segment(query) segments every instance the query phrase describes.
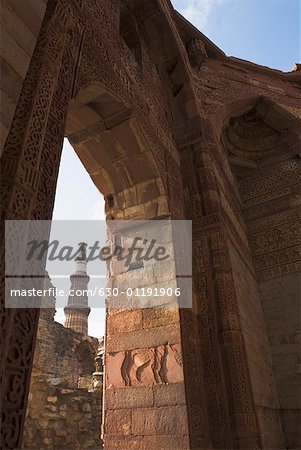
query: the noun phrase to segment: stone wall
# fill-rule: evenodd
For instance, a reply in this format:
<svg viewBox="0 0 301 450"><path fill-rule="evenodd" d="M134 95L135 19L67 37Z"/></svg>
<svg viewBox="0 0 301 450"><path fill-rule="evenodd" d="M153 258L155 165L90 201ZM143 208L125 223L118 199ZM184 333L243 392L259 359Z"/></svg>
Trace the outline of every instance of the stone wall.
<svg viewBox="0 0 301 450"><path fill-rule="evenodd" d="M283 448L284 444L283 433L279 412L279 404L272 359L265 320L262 308L255 275L237 249L231 244L230 253L233 273L238 301L242 330L243 330L252 388L263 445L263 448Z"/></svg>
<svg viewBox="0 0 301 450"><path fill-rule="evenodd" d="M35 350L35 354L33 366L32 377L38 379L42 378L53 385L62 385L72 387L78 387L78 383L80 379L86 376L91 378L92 374L95 369L94 362L98 345L98 339L82 335L54 321L54 309L42 309L40 314L38 332ZM83 385L83 378L80 383Z"/></svg>
<svg viewBox="0 0 301 450"><path fill-rule="evenodd" d="M101 437L100 439L101 425L102 395L101 391L89 392L86 389L50 386L47 382L39 381L31 384L31 391L29 397L29 404L27 413L24 437L24 449L61 449L65 448L72 449L97 449L101 448Z"/></svg>
<svg viewBox="0 0 301 450"><path fill-rule="evenodd" d="M262 355L268 365L265 371L259 366L252 368L252 380L258 379L262 388L263 398L269 397L268 402L263 402L262 405L275 411L263 410L269 431L275 428L282 416L282 426L288 447L295 448L301 445L300 435L297 431L297 424L301 414L300 393L300 370L298 364L300 360L300 273L286 273L298 271L301 235L300 230L300 212L301 196L300 191L301 169L301 161L298 157L285 159L286 145L280 144L283 160L246 173L239 183L250 245L256 272L256 276L266 324L265 338L258 329L262 321L258 316L260 309L258 308L257 318L252 328L260 347ZM273 377L277 380L269 392L265 382ZM253 294L251 304L255 304L256 298ZM268 338L270 346L264 345ZM277 144L282 143L279 138ZM278 409L280 417L276 414ZM246 313L249 308L244 309Z"/></svg>
<svg viewBox="0 0 301 450"><path fill-rule="evenodd" d="M260 283L260 293L267 325L268 333L273 359L274 372L276 377L282 421L286 440L286 444L288 448L299 448L301 441L300 422L301 424L301 400L300 381L301 367L300 363L301 359L301 344L300 340L301 332L300 307L301 289L301 275L297 273L292 273Z"/></svg>
<svg viewBox="0 0 301 450"><path fill-rule="evenodd" d="M87 448L100 448L102 442L100 437L102 410L102 383L93 384L93 373L95 369L94 359L96 355L99 342L98 339L82 335L54 321L54 308L41 309L28 402L23 445L25 449L55 449L68 448L72 449Z"/></svg>
<svg viewBox="0 0 301 450"><path fill-rule="evenodd" d="M11 124L22 87L23 82L26 75L36 42L44 15L46 6L46 0L2 0L0 8L0 46L1 70L0 85L1 91L0 96L1 102L0 133L0 156L2 151Z"/></svg>

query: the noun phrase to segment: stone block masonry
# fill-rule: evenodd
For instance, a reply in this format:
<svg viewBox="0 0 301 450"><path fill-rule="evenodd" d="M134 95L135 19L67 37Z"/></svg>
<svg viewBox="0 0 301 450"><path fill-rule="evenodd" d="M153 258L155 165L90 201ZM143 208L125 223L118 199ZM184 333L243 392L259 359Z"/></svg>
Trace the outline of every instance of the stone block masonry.
<svg viewBox="0 0 301 450"><path fill-rule="evenodd" d="M43 381L37 381L31 384L31 392L29 396L29 404L27 412L23 449L97 449L101 448L102 443L100 435L101 429L101 418L102 398L101 391L89 392L85 389L65 387L54 387Z"/></svg>
<svg viewBox="0 0 301 450"><path fill-rule="evenodd" d="M23 444L23 449L90 449L101 448L102 443L100 435L101 431L102 409L102 382L93 385L93 372L95 372L95 358L99 342L98 339L83 335L54 321L54 308L41 309L39 322L27 410ZM51 282L46 277L46 283ZM52 301L54 306L54 299L47 299Z"/></svg>

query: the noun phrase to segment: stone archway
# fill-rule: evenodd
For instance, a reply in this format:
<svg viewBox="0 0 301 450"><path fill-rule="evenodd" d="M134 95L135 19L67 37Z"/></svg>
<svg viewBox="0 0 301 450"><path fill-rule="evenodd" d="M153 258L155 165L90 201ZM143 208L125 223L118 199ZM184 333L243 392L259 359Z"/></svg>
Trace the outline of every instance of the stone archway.
<svg viewBox="0 0 301 450"><path fill-rule="evenodd" d="M300 213L300 190L301 168L300 150L301 138L301 122L295 116L270 100L263 97L257 97L233 104L226 107L221 135L221 145L224 151L225 169L229 175L228 181L233 190L231 207L236 211L237 225L246 243L246 247L240 250L241 256L231 243L231 258L249 367L252 374L251 382L263 447L282 447L287 442L292 447L298 446L298 437L292 430L297 430L301 407L294 401L294 391L298 377L295 362L298 353L297 334L300 329L300 321L296 318L300 309ZM274 432L266 427L268 422L273 422ZM267 374L263 380L258 374L262 371Z"/></svg>
<svg viewBox="0 0 301 450"><path fill-rule="evenodd" d="M157 309L108 309L106 322L104 414L104 434L106 438L106 445L117 446L138 445L157 446L163 433L164 442L174 441L176 445L185 446L187 420L184 392L184 377L182 363L180 314L178 308L155 308ZM98 189L104 194L106 202L106 214L108 220L129 219L166 219L172 217L169 208L169 199L155 158L138 118L134 116L134 111L100 83L92 82L82 87L68 107L66 135L80 158ZM172 399L176 390L181 397Z"/></svg>
<svg viewBox="0 0 301 450"><path fill-rule="evenodd" d="M154 154L148 141L139 125L139 120L130 106L124 103L113 93L98 82L93 82L81 88L69 105L67 118L66 135L91 177L95 185L104 196L106 201L106 214L108 219L151 219L170 216L169 205L165 185Z"/></svg>
<svg viewBox="0 0 301 450"><path fill-rule="evenodd" d="M275 407L278 395L270 363L271 357L263 309L260 302L255 270L252 266L252 257L247 236L247 225L242 213L238 190L228 159L227 146L221 138L223 129L228 127L231 116L237 121L259 104L260 115L274 131L272 138L280 144L280 136L287 147L283 155L277 157L276 152L272 152L270 161L272 165L294 156L300 149L300 120L269 100L260 101L259 95L251 97L238 95L239 101L228 103L213 112L204 112L203 132L200 140L192 145L182 148L181 156L184 169L184 182L186 198L190 198L192 207L187 216L193 218L194 228L193 243L195 264L194 268L196 327L196 336L200 335L199 346L202 357L200 367L205 387L204 399L206 404L212 442L215 447L237 446L250 448L255 445L266 448L283 446L283 434L279 408ZM297 273L300 259L296 232L295 236L293 252L279 249L284 259L282 269ZM277 226L277 219L268 218L268 209L262 208L260 218L262 231L269 222L267 230ZM255 146L261 141L245 126L245 146ZM295 185L292 189L296 191L298 187L296 181L300 159L296 158L289 172ZM271 373L269 387L266 378L258 375L258 361L261 365L261 373ZM272 186L277 187L277 175L284 180L286 175L274 172ZM266 178L256 189L263 189L263 184L271 183ZM265 360L261 349L264 345L268 356ZM288 221L288 215L285 211L282 215L282 221ZM288 411L285 420L286 424L293 415ZM253 332L258 343L252 346ZM235 443L227 440L231 433ZM192 169L196 166L199 178ZM250 160L244 164L250 169ZM297 218L292 212L292 222ZM267 270L267 274L272 275L273 270ZM269 231L266 231L266 241L269 237ZM277 269L272 276L278 277ZM257 315L257 323L254 319L255 310ZM254 350L257 344L263 346ZM267 399L272 389L274 393ZM258 227L254 223L253 231ZM282 264L279 257L277 264ZM213 404L220 406L214 409Z"/></svg>
<svg viewBox="0 0 301 450"><path fill-rule="evenodd" d="M144 98L137 78L136 67L131 54L117 34L118 51L115 55L118 65L101 45L101 36L97 37L87 30L90 24L83 23L77 18L78 10L67 1L49 2L44 20L2 156L2 210L5 219L51 219L61 150L67 122L67 135L83 161L93 180L106 197L108 218L143 218L148 219L170 217L170 204L174 203L173 216L179 218L183 215L181 194L172 190L172 186L180 181L179 163L174 145L167 132L166 123L150 112L147 104L132 100ZM189 447L189 439L183 369L181 361L181 318L178 310L171 313L167 310L161 313L158 327L158 316L148 311L143 324L134 311L126 311L122 318L135 328L117 332L114 314L108 317L107 372L121 370L124 355L134 351L142 353L164 352L167 362L171 357L176 361L177 375L173 380L154 380L150 386L142 382L140 387L116 385L106 393L105 433L108 445L121 446L142 442L150 447L172 444L176 447ZM21 443L38 318L38 310L23 309L5 310L3 285L1 311L3 326L1 330L3 356L1 370L3 378L1 397L3 426L2 431L4 446L8 448L20 447ZM140 420L145 414L148 418L145 425ZM114 340L109 329L114 329Z"/></svg>
<svg viewBox="0 0 301 450"><path fill-rule="evenodd" d="M241 307L242 291L254 291L254 267L244 220L226 150L220 138L225 120L233 113L238 124L230 124L231 131L241 127L241 118L255 106L258 96L264 93L300 118L298 82L301 73L285 74L228 57L173 10L169 0L96 0L48 0L46 13L22 88L1 160L1 204L3 219L51 219L58 170L63 139L67 135L97 186L106 196L107 218L187 218L193 220L193 308L168 311L129 311L108 314L106 413L104 429L107 448L171 448L241 448L276 447L282 440L278 417L273 408L261 411L253 379L258 374L250 361L248 328L244 324L247 308ZM3 282L1 288L1 390L2 436L5 448L20 448L38 316L38 310L5 309ZM299 133L298 122L265 101L269 108L264 120L283 137L288 127L294 134L287 133L287 145ZM288 246L275 257L288 262L280 265L294 274L297 266L298 248L292 251L288 240ZM274 261L255 255L264 272L273 276L268 282L274 283ZM4 233L1 229L1 266L4 270ZM173 378L167 378L164 369L170 364L174 369ZM240 101L228 110L227 105L234 97ZM294 414L289 410L283 420L289 423ZM249 303L260 305L257 293ZM253 120L244 116L242 129ZM284 212L284 221L290 220L292 214ZM14 237L22 249L22 237ZM264 331L261 342L267 343L267 335ZM266 221L274 228L271 216ZM151 374L144 369L154 367Z"/></svg>

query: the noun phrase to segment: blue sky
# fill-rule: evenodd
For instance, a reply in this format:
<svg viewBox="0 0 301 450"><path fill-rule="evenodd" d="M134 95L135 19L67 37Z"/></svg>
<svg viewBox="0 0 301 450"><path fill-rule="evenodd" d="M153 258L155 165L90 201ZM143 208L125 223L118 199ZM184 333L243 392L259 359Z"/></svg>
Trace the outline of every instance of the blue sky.
<svg viewBox="0 0 301 450"><path fill-rule="evenodd" d="M300 52L300 21L301 0L174 0L172 5L229 56L234 56L287 72L292 70L293 64L301 61ZM57 220L95 220L104 219L104 204L102 196L97 190L69 143L65 140L60 169L53 218ZM95 309L90 312L89 323L89 334L98 337L104 333L104 309ZM64 319L63 310L59 309L56 315L56 320L63 323Z"/></svg>
<svg viewBox="0 0 301 450"><path fill-rule="evenodd" d="M301 19L300 15L301 5L300 0L174 0L172 5L229 56L234 56L284 71L291 71L294 63L300 61L300 25Z"/></svg>

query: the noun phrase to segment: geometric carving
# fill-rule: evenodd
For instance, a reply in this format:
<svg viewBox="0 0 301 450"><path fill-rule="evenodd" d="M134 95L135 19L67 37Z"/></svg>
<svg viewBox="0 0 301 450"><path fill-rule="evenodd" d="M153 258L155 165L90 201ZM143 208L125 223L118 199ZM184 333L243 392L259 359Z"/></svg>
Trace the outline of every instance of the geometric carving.
<svg viewBox="0 0 301 450"><path fill-rule="evenodd" d="M301 235L300 218L301 192L300 188L301 172L301 159L295 156L301 137L297 135L298 125L289 130L288 124L291 119L269 106L262 100L249 112L241 116L230 119L228 127L223 130L222 140L235 180L230 180L238 194L234 202L227 190L225 196L235 206L237 198L241 203L238 214L243 216L245 227L244 233L248 236L249 245L253 258L253 265L245 248L239 246L239 251L231 249L231 259L235 269L235 281L238 292L244 333L247 343L247 352L252 378L252 388L255 393L254 398L260 428L269 429L270 436L263 437L263 445L273 446L276 439L283 443L283 428L275 402L282 401L278 396L276 383L274 378L281 352L281 342L277 342L277 351L267 345L266 324L269 334L274 327L282 327L279 317L289 315L285 301L275 316L275 303L278 295L276 291L270 294L272 300L267 308L273 307L272 313L263 305L268 321L265 325L260 299L262 283L256 284L280 276L279 285L285 284L283 275L301 270ZM261 425L270 412L279 422L275 425ZM269 380L256 375L257 366L271 375ZM237 231L231 223L230 229L235 241L240 244L233 231ZM281 365L281 380L291 379L282 374L283 369ZM266 406L264 413L261 411L263 402ZM246 265L239 268L243 260ZM254 435L257 429L254 421ZM285 354L293 350L285 349ZM236 352L231 352L231 360ZM259 355L263 348L265 354ZM254 268L257 274L254 278Z"/></svg>
<svg viewBox="0 0 301 450"><path fill-rule="evenodd" d="M241 116L230 119L229 125L226 129L223 138L224 144L227 149L229 157L234 157L231 161L238 164L241 161L251 161L258 162L263 159L277 156L284 152L283 144L281 143L280 132L275 131L271 126L264 122L263 118L259 116L256 107L253 110Z"/></svg>
<svg viewBox="0 0 301 450"><path fill-rule="evenodd" d="M295 222L283 225L282 224L281 228L277 227L260 232L252 235L251 246L254 255L259 255L263 254L284 248L293 246L292 245L301 243L301 228L299 222Z"/></svg>
<svg viewBox="0 0 301 450"><path fill-rule="evenodd" d="M50 2L42 26L28 72L24 81L16 111L2 156L3 162L1 183L14 186L3 200L7 202L1 206L8 219L46 219L51 217L59 159L62 145L65 112L71 91L71 81L73 58L64 50L68 29L72 21L70 5L63 0L62 2ZM5 424L2 428L3 447L8 448L21 447L21 434L25 414L30 375L39 310L31 309L18 309L13 311L7 310L0 311L4 320L2 345L7 348L7 353L2 360L1 371L5 380L2 384L1 403ZM53 97L59 80L64 84L64 93L61 97L54 118L49 116ZM60 75L62 55L67 71ZM51 139L51 134L55 134L55 138Z"/></svg>

